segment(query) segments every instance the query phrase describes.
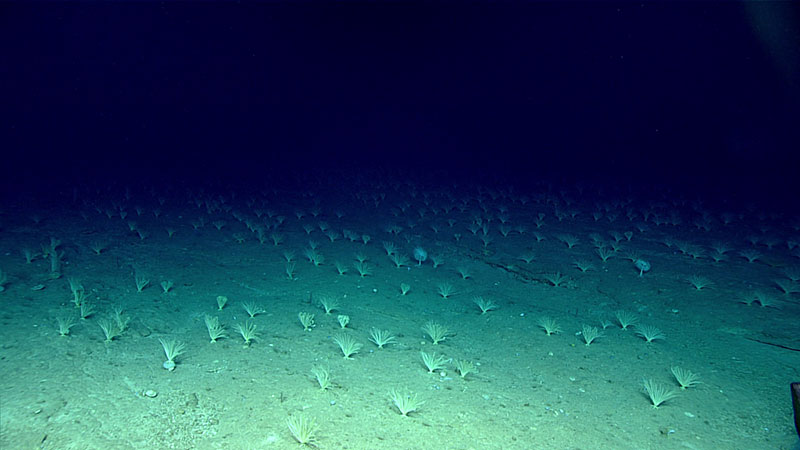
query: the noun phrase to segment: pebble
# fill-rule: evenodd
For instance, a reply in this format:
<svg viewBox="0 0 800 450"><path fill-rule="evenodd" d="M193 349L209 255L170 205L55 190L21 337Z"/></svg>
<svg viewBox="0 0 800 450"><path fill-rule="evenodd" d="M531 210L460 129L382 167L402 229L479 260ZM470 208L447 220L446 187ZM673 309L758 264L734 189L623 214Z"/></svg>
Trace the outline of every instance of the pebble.
<svg viewBox="0 0 800 450"><path fill-rule="evenodd" d="M143 392L144 396L149 398L153 398L157 397L158 393L156 391L152 390L147 390Z"/></svg>

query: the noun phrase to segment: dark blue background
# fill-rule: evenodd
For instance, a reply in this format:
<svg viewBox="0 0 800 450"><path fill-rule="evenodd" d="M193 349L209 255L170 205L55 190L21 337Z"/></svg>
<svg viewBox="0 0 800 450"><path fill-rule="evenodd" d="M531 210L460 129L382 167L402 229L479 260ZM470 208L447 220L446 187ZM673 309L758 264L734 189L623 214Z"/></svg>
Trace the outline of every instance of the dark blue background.
<svg viewBox="0 0 800 450"><path fill-rule="evenodd" d="M27 190L43 184L106 179L136 181L221 179L252 182L268 171L301 172L309 168L390 169L411 174L441 174L442 180L492 178L523 184L535 180L590 180L677 189L703 196L747 196L758 201L782 202L797 199L799 99L798 8L790 3L444 3L224 4L213 3L7 4L0 6L0 82L3 96L0 129L6 169L5 185Z"/></svg>

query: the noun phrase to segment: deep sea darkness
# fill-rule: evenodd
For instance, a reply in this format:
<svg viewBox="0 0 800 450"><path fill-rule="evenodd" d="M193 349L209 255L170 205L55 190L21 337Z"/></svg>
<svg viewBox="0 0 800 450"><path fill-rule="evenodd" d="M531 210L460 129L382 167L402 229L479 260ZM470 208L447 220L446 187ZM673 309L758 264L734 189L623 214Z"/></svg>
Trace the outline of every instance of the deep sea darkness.
<svg viewBox="0 0 800 450"><path fill-rule="evenodd" d="M77 186L137 185L258 186L272 179L303 184L311 177L392 177L436 183L487 183L522 187L544 183L570 188L581 181L634 192L662 192L719 202L750 202L784 210L798 199L799 52L798 6L791 3L470 2L212 3L11 3L0 5L0 141L4 154L4 192L24 196Z"/></svg>

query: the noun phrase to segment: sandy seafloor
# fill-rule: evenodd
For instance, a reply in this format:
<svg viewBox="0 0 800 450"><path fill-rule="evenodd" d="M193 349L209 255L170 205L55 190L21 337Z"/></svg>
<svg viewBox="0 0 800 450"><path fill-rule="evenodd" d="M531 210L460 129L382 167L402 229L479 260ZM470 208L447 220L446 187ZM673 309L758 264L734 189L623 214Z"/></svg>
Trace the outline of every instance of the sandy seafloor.
<svg viewBox="0 0 800 450"><path fill-rule="evenodd" d="M570 202L570 195L541 192L523 195L499 191L386 189L382 192L356 191L331 201L277 191L250 195L182 194L87 195L39 206L8 205L3 208L0 267L8 275L2 301L0 408L0 443L4 449L286 449L299 447L286 427L290 415L315 420L317 447L335 449L790 449L796 442L787 383L800 379L800 294L779 291L776 280L797 288L799 233L786 216L770 216L756 211L723 211L676 202L608 199ZM97 311L61 337L55 318L77 314L67 279L80 280ZM420 350L474 362L479 370L461 379L453 365L430 375L420 359ZM615 324L614 311L634 312L640 323L657 326L667 338L650 343ZM331 338L340 330L336 314L351 316L347 331L364 346L351 360L345 360ZM132 319L127 330L107 344L98 323L117 305ZM260 335L248 348L233 329L247 318L241 303L252 301L266 310L253 319ZM52 279L50 262L40 256L26 264L24 248L40 254L52 237L62 241L60 278ZM392 389L416 393L426 403L406 418L400 415L388 396ZM678 390L678 396L655 409L643 391L644 378ZM164 369L160 337L187 344L173 372ZM447 326L453 334L434 347L420 328L430 319ZM702 384L681 391L669 369L675 365L698 373ZM218 316L230 336L210 344L204 315ZM367 339L373 326L396 334L396 343L380 350ZM614 256L604 263L594 250L593 235L609 246L624 232ZM335 387L322 392L310 371L315 365L329 368ZM603 335L587 347L580 334L583 325L600 326L609 321ZM396 269L382 243L393 242L412 264ZM548 337L536 322L545 315L558 320L563 332ZM312 300L325 295L339 299L340 309L329 316ZM312 240L325 261L316 267L303 255ZM633 252L653 267L641 277L627 256ZM773 308L743 302L757 291L776 302ZM297 319L298 312L315 313L316 327L305 332ZM362 278L352 265L361 251L373 273ZM282 236L281 245L259 241L253 227ZM482 315L473 300L478 295L500 306ZM286 251L295 253L296 280L285 275ZM708 278L712 286L698 291L686 279L694 274ZM428 251L429 259L419 267L411 254L417 245ZM469 229L476 222L487 225L488 245ZM561 287L551 286L546 276L557 271L569 278ZM133 271L150 278L150 285L137 293ZM441 283L450 283L456 293L445 300L436 291ZM732 249L716 262L713 247L722 241ZM752 263L738 254L750 248L763 255ZM571 249L558 239L567 233L580 241ZM337 233L334 241L320 231L320 223ZM688 244L700 254L691 257L678 250ZM575 268L575 260L592 264L585 273ZM230 299L222 311L215 301L220 294ZM89 247L99 242L107 245L98 256ZM165 294L159 284L167 279L175 286ZM400 295L400 283L411 285L407 295ZM472 275L464 280L457 270L464 268ZM339 275L335 261L350 269Z"/></svg>

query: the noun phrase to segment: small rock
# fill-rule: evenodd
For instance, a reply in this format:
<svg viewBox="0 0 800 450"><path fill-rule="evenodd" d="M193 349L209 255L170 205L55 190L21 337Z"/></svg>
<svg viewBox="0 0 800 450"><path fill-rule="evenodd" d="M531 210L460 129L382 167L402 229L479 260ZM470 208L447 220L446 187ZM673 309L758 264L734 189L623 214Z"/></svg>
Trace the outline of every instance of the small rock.
<svg viewBox="0 0 800 450"><path fill-rule="evenodd" d="M152 390L147 390L143 392L144 396L149 398L153 398L157 397L158 393L156 391Z"/></svg>

